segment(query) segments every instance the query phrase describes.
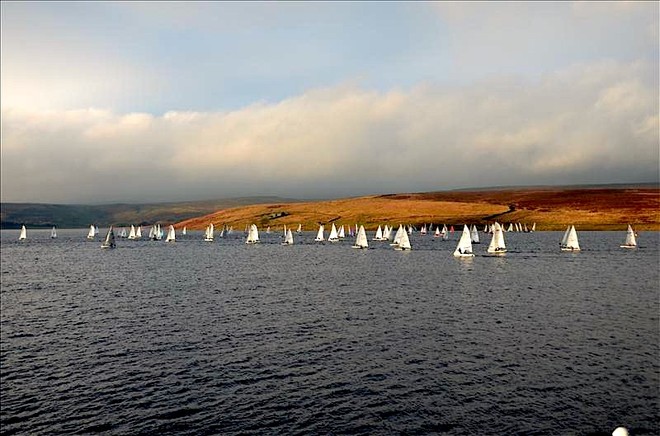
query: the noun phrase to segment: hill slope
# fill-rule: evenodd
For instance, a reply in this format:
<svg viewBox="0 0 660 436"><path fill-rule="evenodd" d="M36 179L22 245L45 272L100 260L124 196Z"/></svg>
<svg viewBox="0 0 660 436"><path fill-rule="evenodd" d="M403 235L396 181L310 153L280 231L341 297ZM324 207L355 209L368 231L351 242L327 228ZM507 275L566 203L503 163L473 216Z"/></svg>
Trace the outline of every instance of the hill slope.
<svg viewBox="0 0 660 436"><path fill-rule="evenodd" d="M496 220L503 223L518 222L531 224L537 222L537 230L562 230L569 224L575 224L579 230L619 230L630 222L640 230L660 230L660 188L647 186L643 187L611 188L528 188L473 191L452 191L425 193L394 194L315 202L260 204L220 210L214 213L180 222L176 228L203 229L212 221L217 228L226 225L241 231L248 224L255 223L261 228L268 226L275 228L285 225L295 227L301 222L304 230L316 230L319 224L328 224L332 222L349 225L364 224L367 229L372 230L383 224L396 225L400 223L418 225L429 223L459 225L465 223L482 225Z"/></svg>

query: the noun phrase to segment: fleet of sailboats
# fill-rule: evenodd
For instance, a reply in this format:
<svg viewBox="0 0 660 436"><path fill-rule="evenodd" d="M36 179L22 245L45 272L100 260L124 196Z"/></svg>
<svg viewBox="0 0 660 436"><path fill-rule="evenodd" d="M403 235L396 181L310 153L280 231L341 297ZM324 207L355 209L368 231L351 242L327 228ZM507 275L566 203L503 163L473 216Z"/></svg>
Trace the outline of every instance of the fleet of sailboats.
<svg viewBox="0 0 660 436"><path fill-rule="evenodd" d="M464 225L457 247L453 254L457 257L474 257L474 253L472 245L479 242L479 233L475 225L470 226ZM505 226L497 222L484 226L483 233L491 233L492 237L486 251L488 255L498 255L505 254L507 250L504 238ZM411 250L409 234L413 231L418 232L412 226L400 224L391 244L396 250ZM561 250L575 252L581 250L575 225L569 225L564 233L560 243ZM355 233L349 225L350 233L357 237L352 248L368 248L367 234L364 225L360 225ZM637 247L636 234L632 226L628 224L625 241L620 247L629 249ZM373 241L389 241L389 236L394 227L378 225ZM341 239L345 234L345 225L337 226L332 222L330 235L328 240L335 242ZM246 244L252 244L259 242L259 232L256 225L252 224L246 228L247 235ZM428 233L433 233L435 237L446 239L449 233L446 225L434 227L431 223ZM114 226L110 226L102 247L107 249L116 247ZM509 223L509 227L515 229L512 231L531 232L536 231L536 222L529 227L519 223ZM282 235L282 245L293 245L293 232L285 224ZM150 238L154 240L160 240L163 234L160 224L154 224L150 231ZM128 239L132 240L141 238L141 226L131 225ZM204 232L204 241L213 241L214 236L214 226L211 222ZM173 225L169 225L166 242L174 242L176 238L176 233ZM324 225L320 225L315 241L324 241ZM97 226L91 224L86 238L93 239L96 232ZM25 240L27 236L26 225L22 225L18 240ZM53 239L57 238L57 229L53 225L50 235ZM120 235L125 233L126 228L121 228ZM299 223L298 230L303 227ZM226 233L223 227L223 235ZM231 231L230 227L227 234Z"/></svg>

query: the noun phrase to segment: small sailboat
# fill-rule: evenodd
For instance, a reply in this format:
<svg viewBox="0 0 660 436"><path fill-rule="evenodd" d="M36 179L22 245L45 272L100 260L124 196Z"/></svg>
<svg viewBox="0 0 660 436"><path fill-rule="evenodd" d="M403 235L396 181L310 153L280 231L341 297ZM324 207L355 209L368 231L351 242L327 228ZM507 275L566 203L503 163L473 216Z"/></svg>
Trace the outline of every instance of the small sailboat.
<svg viewBox="0 0 660 436"><path fill-rule="evenodd" d="M51 230L51 239L53 239L57 238L57 235L56 228L54 225Z"/></svg>
<svg viewBox="0 0 660 436"><path fill-rule="evenodd" d="M339 241L338 233L336 227L334 223L332 223L330 234L328 238L328 241L332 242L336 242Z"/></svg>
<svg viewBox="0 0 660 436"><path fill-rule="evenodd" d="M210 223L209 227L208 225L205 231L205 236L204 241L211 242L213 242L214 238L214 227L213 223Z"/></svg>
<svg viewBox="0 0 660 436"><path fill-rule="evenodd" d="M182 230L182 235L185 235L183 236L187 235L187 228L185 225Z"/></svg>
<svg viewBox="0 0 660 436"><path fill-rule="evenodd" d="M397 246L401 240L402 236L402 234L406 231L401 223L396 233L395 234L393 241L390 245L393 246Z"/></svg>
<svg viewBox="0 0 660 436"><path fill-rule="evenodd" d="M478 232L476 225L473 225L471 229L471 240L472 244L480 244Z"/></svg>
<svg viewBox="0 0 660 436"><path fill-rule="evenodd" d="M98 235L99 234L99 230L98 226L95 226L94 233L95 231L95 235Z"/></svg>
<svg viewBox="0 0 660 436"><path fill-rule="evenodd" d="M136 230L135 239L140 239L142 236L142 229L141 225L139 225Z"/></svg>
<svg viewBox="0 0 660 436"><path fill-rule="evenodd" d="M316 236L315 241L319 242L325 240L324 235L324 226L322 225L320 225L319 229Z"/></svg>
<svg viewBox="0 0 660 436"><path fill-rule="evenodd" d="M364 249L368 248L368 242L365 230L363 225L361 225L359 229L357 234L355 244L351 247L353 248Z"/></svg>
<svg viewBox="0 0 660 436"><path fill-rule="evenodd" d="M388 241L389 241L391 237L392 228L390 227L386 224L383 231L383 239L381 240Z"/></svg>
<svg viewBox="0 0 660 436"><path fill-rule="evenodd" d="M375 237L372 239L375 241L380 241L384 240L383 235L382 229L380 225L379 225L376 232Z"/></svg>
<svg viewBox="0 0 660 436"><path fill-rule="evenodd" d="M124 238L128 237L127 236L126 229L124 228L122 228L120 233L119 236L119 237Z"/></svg>
<svg viewBox="0 0 660 436"><path fill-rule="evenodd" d="M134 226L135 225L131 225L130 231L129 232L128 239L132 240L136 239L136 230Z"/></svg>
<svg viewBox="0 0 660 436"><path fill-rule="evenodd" d="M87 235L87 239L94 239L95 235L96 234L94 225L90 225L90 227L89 231Z"/></svg>
<svg viewBox="0 0 660 436"><path fill-rule="evenodd" d="M294 244L293 235L291 231L291 229L287 229L284 241L282 244L283 245L292 245Z"/></svg>
<svg viewBox="0 0 660 436"><path fill-rule="evenodd" d="M577 233L574 225L569 225L561 241L560 246L562 251L580 251L580 246L579 246Z"/></svg>
<svg viewBox="0 0 660 436"><path fill-rule="evenodd" d="M176 237L175 234L175 230L172 224L171 226L170 224L168 232L166 239L166 242L175 242Z"/></svg>
<svg viewBox="0 0 660 436"><path fill-rule="evenodd" d="M503 254L507 252L504 240L503 230L499 223L496 222L493 227L494 227L493 235L491 241L487 250L488 253L493 254Z"/></svg>
<svg viewBox="0 0 660 436"><path fill-rule="evenodd" d="M302 224L299 224L296 232L299 233L303 232L302 231Z"/></svg>
<svg viewBox="0 0 660 436"><path fill-rule="evenodd" d="M463 231L460 239L456 249L453 254L456 257L473 257L474 255L472 249L472 245L470 231L467 225L464 225Z"/></svg>
<svg viewBox="0 0 660 436"><path fill-rule="evenodd" d="M411 250L411 246L408 234L405 230L401 233L401 237L398 243L399 244L394 245L394 249L397 250Z"/></svg>
<svg viewBox="0 0 660 436"><path fill-rule="evenodd" d="M446 225L444 223L443 226L441 233L442 240L448 240L449 236L449 231Z"/></svg>
<svg viewBox="0 0 660 436"><path fill-rule="evenodd" d="M19 240L25 240L27 236L27 231L25 225L22 225L21 230L19 236Z"/></svg>
<svg viewBox="0 0 660 436"><path fill-rule="evenodd" d="M536 223L534 222L531 228L530 232L535 232L536 230Z"/></svg>
<svg viewBox="0 0 660 436"><path fill-rule="evenodd" d="M635 233L631 225L628 225L625 243L619 247L623 248L636 248L637 246Z"/></svg>
<svg viewBox="0 0 660 436"><path fill-rule="evenodd" d="M246 244L255 244L259 242L259 237L257 225L253 224L249 227L248 235L246 240Z"/></svg>
<svg viewBox="0 0 660 436"><path fill-rule="evenodd" d="M115 237L114 232L112 226L110 226L110 227L107 234L105 239L101 246L101 248L115 248L116 246L115 241Z"/></svg>
<svg viewBox="0 0 660 436"><path fill-rule="evenodd" d="M338 230L338 237L341 239L345 238L345 230L344 225L341 225L339 229Z"/></svg>
<svg viewBox="0 0 660 436"><path fill-rule="evenodd" d="M441 230L439 226L437 227L436 228L434 234L434 238L437 238L442 236L441 234Z"/></svg>

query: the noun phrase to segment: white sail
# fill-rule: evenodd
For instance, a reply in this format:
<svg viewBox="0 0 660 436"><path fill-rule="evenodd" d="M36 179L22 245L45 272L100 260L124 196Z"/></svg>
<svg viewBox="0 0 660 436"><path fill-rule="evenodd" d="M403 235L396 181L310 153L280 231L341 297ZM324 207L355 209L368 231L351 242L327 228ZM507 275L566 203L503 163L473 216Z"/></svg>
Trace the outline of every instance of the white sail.
<svg viewBox="0 0 660 436"><path fill-rule="evenodd" d="M182 230L182 235L186 235L187 233L187 228L185 225Z"/></svg>
<svg viewBox="0 0 660 436"><path fill-rule="evenodd" d="M168 233L166 238L166 242L175 242L176 237L175 234L175 230L173 226L171 224L169 227Z"/></svg>
<svg viewBox="0 0 660 436"><path fill-rule="evenodd" d="M254 244L258 242L259 242L259 238L258 229L256 225L252 224L249 229L248 235L246 240L246 244Z"/></svg>
<svg viewBox="0 0 660 436"><path fill-rule="evenodd" d="M620 247L625 248L635 248L637 245L636 240L635 233L631 225L628 225L625 243Z"/></svg>
<svg viewBox="0 0 660 436"><path fill-rule="evenodd" d="M129 232L128 239L132 239L131 240L136 238L136 230L134 226L135 225L131 225L130 231Z"/></svg>
<svg viewBox="0 0 660 436"><path fill-rule="evenodd" d="M112 226L110 226L110 227L107 234L105 239L101 246L101 248L115 248L115 237L114 232Z"/></svg>
<svg viewBox="0 0 660 436"><path fill-rule="evenodd" d="M285 224L283 227L283 238L286 239L287 235L287 228Z"/></svg>
<svg viewBox="0 0 660 436"><path fill-rule="evenodd" d="M434 237L437 238L442 236L441 234L441 230L439 226L437 227L436 228L434 233Z"/></svg>
<svg viewBox="0 0 660 436"><path fill-rule="evenodd" d="M126 230L125 228L122 228L119 236L123 238L126 238L127 237Z"/></svg>
<svg viewBox="0 0 660 436"><path fill-rule="evenodd" d="M339 240L338 235L338 233L334 223L332 223L330 234L328 238L328 241L333 242L335 242Z"/></svg>
<svg viewBox="0 0 660 436"><path fill-rule="evenodd" d="M157 225L158 233L158 240L160 240L162 239L164 235L164 230L163 232L162 228L160 224Z"/></svg>
<svg viewBox="0 0 660 436"><path fill-rule="evenodd" d="M506 248L504 240L503 230L499 223L495 222L493 227L494 227L493 235L491 241L487 250L488 253L495 254L503 254L506 252Z"/></svg>
<svg viewBox="0 0 660 436"><path fill-rule="evenodd" d="M27 236L27 231L25 225L22 225L21 230L19 236L19 240L25 240Z"/></svg>
<svg viewBox="0 0 660 436"><path fill-rule="evenodd" d="M570 225L565 234L560 248L564 251L580 251L580 246L579 246L577 233L574 226Z"/></svg>
<svg viewBox="0 0 660 436"><path fill-rule="evenodd" d="M474 244L480 244L478 232L476 225L473 225L471 229L471 242Z"/></svg>
<svg viewBox="0 0 660 436"><path fill-rule="evenodd" d="M372 240L379 241L383 240L383 235L382 230L380 225L379 225L376 232L375 236Z"/></svg>
<svg viewBox="0 0 660 436"><path fill-rule="evenodd" d="M315 241L323 241L325 240L324 235L324 226L322 225L320 225Z"/></svg>
<svg viewBox="0 0 660 436"><path fill-rule="evenodd" d="M299 224L296 232L299 233L303 232L302 231L302 226L303 225Z"/></svg>
<svg viewBox="0 0 660 436"><path fill-rule="evenodd" d="M449 236L449 232L446 226L446 225L443 224L442 233L441 231L442 239L444 240L448 240Z"/></svg>
<svg viewBox="0 0 660 436"><path fill-rule="evenodd" d="M135 240L136 239L140 239L142 236L142 230L141 225L139 225L136 230Z"/></svg>
<svg viewBox="0 0 660 436"><path fill-rule="evenodd" d="M392 228L387 225L385 225L383 232L383 240L389 240L391 237Z"/></svg>
<svg viewBox="0 0 660 436"><path fill-rule="evenodd" d="M507 232L511 232L515 231L513 229L513 224L511 223L510 222L507 230Z"/></svg>
<svg viewBox="0 0 660 436"><path fill-rule="evenodd" d="M532 226L530 231L533 232L535 232L536 228L536 223L534 222Z"/></svg>
<svg viewBox="0 0 660 436"><path fill-rule="evenodd" d="M293 239L293 235L291 231L291 229L287 229L285 238L283 244L284 245L293 245L294 241Z"/></svg>
<svg viewBox="0 0 660 436"><path fill-rule="evenodd" d="M340 239L345 238L345 230L344 225L341 225L338 231L338 236Z"/></svg>
<svg viewBox="0 0 660 436"><path fill-rule="evenodd" d="M424 224L421 230L420 229L420 234L424 235L427 234L427 228L425 224Z"/></svg>
<svg viewBox="0 0 660 436"><path fill-rule="evenodd" d="M208 242L212 242L214 239L214 227L213 223L210 223L209 226L207 226L204 240Z"/></svg>
<svg viewBox="0 0 660 436"><path fill-rule="evenodd" d="M355 248L368 248L368 242L364 226L360 226L359 230L358 230L355 243L352 247Z"/></svg>
<svg viewBox="0 0 660 436"><path fill-rule="evenodd" d="M98 226L95 226L94 231L95 235L99 234L99 230Z"/></svg>
<svg viewBox="0 0 660 436"><path fill-rule="evenodd" d="M155 225L151 225L153 226L151 227L148 235L149 239L155 239Z"/></svg>
<svg viewBox="0 0 660 436"><path fill-rule="evenodd" d="M401 238L397 245L393 246L395 250L411 250L411 245L409 239L408 233L404 230L401 235Z"/></svg>
<svg viewBox="0 0 660 436"><path fill-rule="evenodd" d="M53 239L57 238L57 235L56 228L54 225L51 230L51 238Z"/></svg>
<svg viewBox="0 0 660 436"><path fill-rule="evenodd" d="M90 225L90 227L89 231L87 235L87 239L94 239L95 234L95 229L94 225Z"/></svg>
<svg viewBox="0 0 660 436"><path fill-rule="evenodd" d="M398 245L401 240L402 236L402 235L405 231L404 227L400 224L400 225L396 233L395 234L393 241L390 245L394 246Z"/></svg>
<svg viewBox="0 0 660 436"><path fill-rule="evenodd" d="M453 254L457 257L469 257L474 256L472 249L472 245L470 231L467 225L464 225L463 231L460 239L456 249Z"/></svg>

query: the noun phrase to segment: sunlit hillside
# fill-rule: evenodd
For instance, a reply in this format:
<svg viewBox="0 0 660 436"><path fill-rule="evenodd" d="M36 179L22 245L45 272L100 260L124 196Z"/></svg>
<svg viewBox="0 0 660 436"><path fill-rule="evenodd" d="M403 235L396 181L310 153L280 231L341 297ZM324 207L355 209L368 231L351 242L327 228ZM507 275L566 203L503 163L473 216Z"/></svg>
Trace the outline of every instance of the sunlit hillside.
<svg viewBox="0 0 660 436"><path fill-rule="evenodd" d="M382 195L317 202L265 204L246 206L220 210L214 213L179 222L176 228L203 229L211 222L217 227L230 226L241 231L248 224L255 223L261 228L303 225L303 230L313 231L321 224L335 223L348 225L363 224L370 231L383 224L396 225L400 223L418 225L426 223L459 225L465 223L483 224L496 221L503 223L518 222L530 225L536 223L537 230L562 230L570 223L582 230L621 230L628 223L632 224L639 230L660 230L660 189L649 187L635 188L584 188L574 189L552 188L512 189L473 191L454 191L427 193Z"/></svg>

